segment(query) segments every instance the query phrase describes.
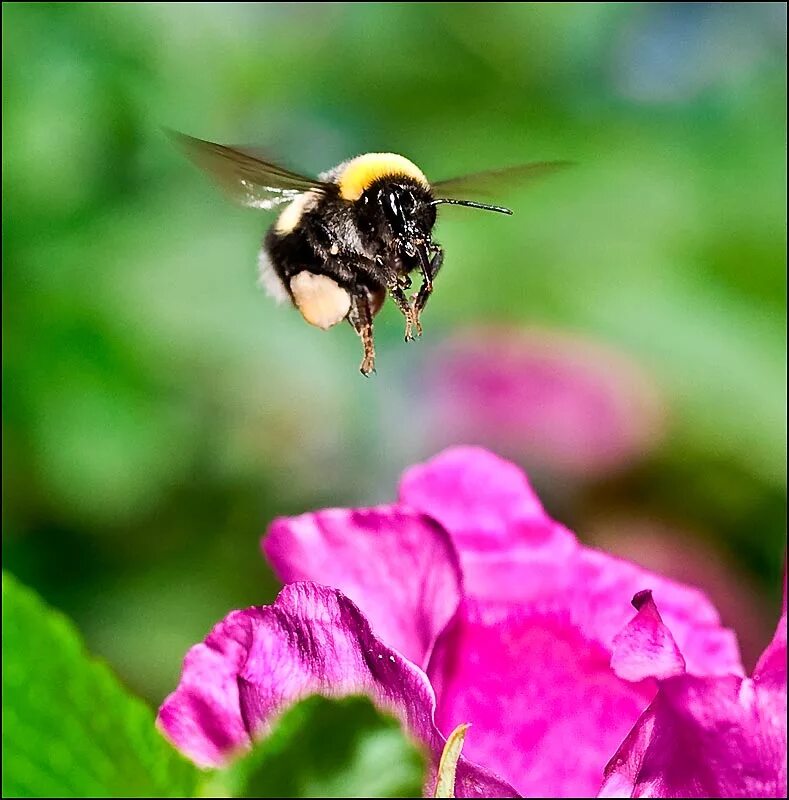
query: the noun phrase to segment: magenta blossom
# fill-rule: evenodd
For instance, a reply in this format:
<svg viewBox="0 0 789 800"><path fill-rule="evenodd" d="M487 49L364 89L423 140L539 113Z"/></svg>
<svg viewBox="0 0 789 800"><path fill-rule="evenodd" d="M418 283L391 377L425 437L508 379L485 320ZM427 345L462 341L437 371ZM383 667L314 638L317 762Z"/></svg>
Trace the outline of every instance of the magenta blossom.
<svg viewBox="0 0 789 800"><path fill-rule="evenodd" d="M446 735L459 723L473 722L458 773L456 796L591 796L599 791L607 763L682 662L687 679L744 681L736 644L703 594L581 545L569 531L548 518L519 469L483 450L457 447L404 474L398 504L363 510L328 510L273 522L263 550L287 585L273 606L232 613L187 655L179 688L163 703L158 724L177 746L202 766L218 766L267 730L278 713L300 697L317 692L336 696L365 691L381 707L395 713L437 760ZM625 636L633 613L628 600L643 589L651 589L664 616L650 638Z"/></svg>
<svg viewBox="0 0 789 800"><path fill-rule="evenodd" d="M583 479L606 473L631 463L651 451L664 432L664 409L654 382L631 360L618 351L583 338L549 330L536 329L512 330L492 328L476 328L454 337L437 349L428 360L422 382L426 396L423 405L431 415L426 427L434 442L474 441L526 459L533 466Z"/></svg>

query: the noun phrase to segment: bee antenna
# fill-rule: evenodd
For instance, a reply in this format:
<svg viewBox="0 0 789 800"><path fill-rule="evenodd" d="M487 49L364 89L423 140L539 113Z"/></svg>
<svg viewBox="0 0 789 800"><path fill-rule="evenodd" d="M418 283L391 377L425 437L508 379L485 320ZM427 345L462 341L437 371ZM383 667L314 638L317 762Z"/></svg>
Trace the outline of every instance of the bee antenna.
<svg viewBox="0 0 789 800"><path fill-rule="evenodd" d="M479 203L467 200L461 200L446 198L439 198L432 201L431 205L447 204L465 206L509 215L513 215L513 211L505 207L498 206Z"/></svg>

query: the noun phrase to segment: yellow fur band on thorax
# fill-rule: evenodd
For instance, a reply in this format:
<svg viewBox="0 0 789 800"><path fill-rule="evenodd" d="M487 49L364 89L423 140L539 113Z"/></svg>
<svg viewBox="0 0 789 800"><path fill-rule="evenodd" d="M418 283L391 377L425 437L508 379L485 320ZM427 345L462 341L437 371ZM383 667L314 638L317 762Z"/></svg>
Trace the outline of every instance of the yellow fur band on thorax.
<svg viewBox="0 0 789 800"><path fill-rule="evenodd" d="M419 168L409 160L400 155L392 153L368 153L352 159L346 163L336 180L341 196L347 200L357 200L368 187L379 178L405 176L417 181L425 186L429 186L427 179Z"/></svg>

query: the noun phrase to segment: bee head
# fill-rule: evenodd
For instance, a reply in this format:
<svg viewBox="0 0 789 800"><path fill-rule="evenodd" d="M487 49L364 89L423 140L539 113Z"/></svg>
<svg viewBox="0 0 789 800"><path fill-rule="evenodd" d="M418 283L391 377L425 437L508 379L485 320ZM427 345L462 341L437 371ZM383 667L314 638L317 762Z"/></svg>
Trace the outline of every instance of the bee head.
<svg viewBox="0 0 789 800"><path fill-rule="evenodd" d="M378 182L362 195L362 214L365 219L367 230L384 244L387 249L410 257L416 255L418 246L431 241L431 233L436 217L436 210L429 192L425 187L405 179L390 179Z"/></svg>

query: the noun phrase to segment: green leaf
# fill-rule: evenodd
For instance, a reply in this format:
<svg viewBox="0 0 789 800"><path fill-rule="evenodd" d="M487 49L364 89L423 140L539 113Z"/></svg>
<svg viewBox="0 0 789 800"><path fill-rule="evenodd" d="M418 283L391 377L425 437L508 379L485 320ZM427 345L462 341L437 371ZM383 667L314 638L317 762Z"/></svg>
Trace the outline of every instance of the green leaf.
<svg viewBox="0 0 789 800"><path fill-rule="evenodd" d="M133 796L164 797L193 796L199 772L170 746L155 729L153 712L125 690L106 665L89 656L72 622L45 605L37 595L3 572L2 589L3 662L2 679L2 750L3 758L2 791L4 797L86 797Z"/></svg>
<svg viewBox="0 0 789 800"><path fill-rule="evenodd" d="M417 745L407 737L396 720L378 712L367 697L352 697L335 700L313 696L292 707L279 719L270 735L258 743L250 755L224 773L218 773L205 791L257 798L272 797L302 798L310 797L421 797L425 773L425 757Z"/></svg>

